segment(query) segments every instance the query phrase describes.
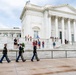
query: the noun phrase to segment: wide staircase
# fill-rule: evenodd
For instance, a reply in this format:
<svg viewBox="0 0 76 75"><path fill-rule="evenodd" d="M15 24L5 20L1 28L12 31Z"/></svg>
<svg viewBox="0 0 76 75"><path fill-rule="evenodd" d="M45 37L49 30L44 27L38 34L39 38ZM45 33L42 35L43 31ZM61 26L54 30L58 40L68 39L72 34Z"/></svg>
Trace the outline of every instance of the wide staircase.
<svg viewBox="0 0 76 75"><path fill-rule="evenodd" d="M59 47L54 48L54 50L76 50L76 43L72 43L74 44L68 44L62 45Z"/></svg>

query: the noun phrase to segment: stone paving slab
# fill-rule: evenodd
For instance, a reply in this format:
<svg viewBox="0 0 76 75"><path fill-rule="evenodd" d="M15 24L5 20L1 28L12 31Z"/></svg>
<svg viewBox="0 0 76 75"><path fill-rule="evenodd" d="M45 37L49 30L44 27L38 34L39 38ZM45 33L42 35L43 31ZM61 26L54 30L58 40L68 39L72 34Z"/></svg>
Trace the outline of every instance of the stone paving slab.
<svg viewBox="0 0 76 75"><path fill-rule="evenodd" d="M41 60L37 62L37 61L32 62L29 60L25 61L27 62L23 62L20 60L17 64L15 61L11 61L11 63L8 63L5 61L4 60L2 64L0 64L0 75L76 75L76 58L63 58L61 59L41 59Z"/></svg>

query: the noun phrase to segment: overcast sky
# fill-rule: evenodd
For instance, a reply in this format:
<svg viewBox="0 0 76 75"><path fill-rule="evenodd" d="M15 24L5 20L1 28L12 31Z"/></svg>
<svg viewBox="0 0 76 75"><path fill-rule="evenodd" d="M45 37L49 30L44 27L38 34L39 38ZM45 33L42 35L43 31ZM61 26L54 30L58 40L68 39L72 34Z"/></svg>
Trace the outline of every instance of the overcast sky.
<svg viewBox="0 0 76 75"><path fill-rule="evenodd" d="M25 5L26 1L27 1L29 0L0 0L0 28L3 27L1 28L6 27L21 27L21 22L20 17L22 10ZM76 8L76 0L30 0L31 3L33 4L42 6L50 4L53 5L59 5L64 4L68 4Z"/></svg>

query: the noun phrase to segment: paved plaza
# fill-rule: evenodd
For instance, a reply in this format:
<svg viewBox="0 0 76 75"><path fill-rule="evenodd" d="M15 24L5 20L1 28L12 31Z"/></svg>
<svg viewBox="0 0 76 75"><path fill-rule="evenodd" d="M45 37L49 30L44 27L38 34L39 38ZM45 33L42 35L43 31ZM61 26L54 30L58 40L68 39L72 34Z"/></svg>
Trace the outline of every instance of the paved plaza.
<svg viewBox="0 0 76 75"><path fill-rule="evenodd" d="M28 60L25 62L19 61L17 64L15 61L11 61L11 63L7 63L6 61L2 61L4 62L0 64L0 75L76 75L76 58L63 58L61 59L42 59L38 62L36 61L32 62L29 60Z"/></svg>

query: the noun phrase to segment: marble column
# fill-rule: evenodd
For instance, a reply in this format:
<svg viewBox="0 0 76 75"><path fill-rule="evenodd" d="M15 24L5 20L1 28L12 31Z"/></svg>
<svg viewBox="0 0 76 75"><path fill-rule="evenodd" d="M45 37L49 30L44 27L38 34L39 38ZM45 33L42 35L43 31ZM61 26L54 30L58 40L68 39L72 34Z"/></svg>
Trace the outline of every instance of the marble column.
<svg viewBox="0 0 76 75"><path fill-rule="evenodd" d="M72 39L71 32L71 28L70 19L68 19L68 40L70 44L72 43Z"/></svg>
<svg viewBox="0 0 76 75"><path fill-rule="evenodd" d="M15 34L14 32L13 37L16 38L17 36L16 32Z"/></svg>
<svg viewBox="0 0 76 75"><path fill-rule="evenodd" d="M62 18L62 44L65 44L64 32L64 18Z"/></svg>
<svg viewBox="0 0 76 75"><path fill-rule="evenodd" d="M45 37L44 35L45 39L49 39L50 38L48 32L49 34L49 29L48 31L49 27L49 22L48 11L45 11L44 14L44 22L45 28L44 26L45 35L44 33Z"/></svg>
<svg viewBox="0 0 76 75"><path fill-rule="evenodd" d="M55 20L55 34L56 32L55 36L56 38L59 37L58 30L58 17L56 15Z"/></svg>
<svg viewBox="0 0 76 75"><path fill-rule="evenodd" d="M10 37L10 33L8 33L8 37Z"/></svg>
<svg viewBox="0 0 76 75"><path fill-rule="evenodd" d="M1 33L1 37L4 37L4 35L5 34Z"/></svg>
<svg viewBox="0 0 76 75"><path fill-rule="evenodd" d="M51 36L51 17L49 17L49 39Z"/></svg>
<svg viewBox="0 0 76 75"><path fill-rule="evenodd" d="M76 42L76 23L75 19L73 23L74 31L74 42Z"/></svg>

